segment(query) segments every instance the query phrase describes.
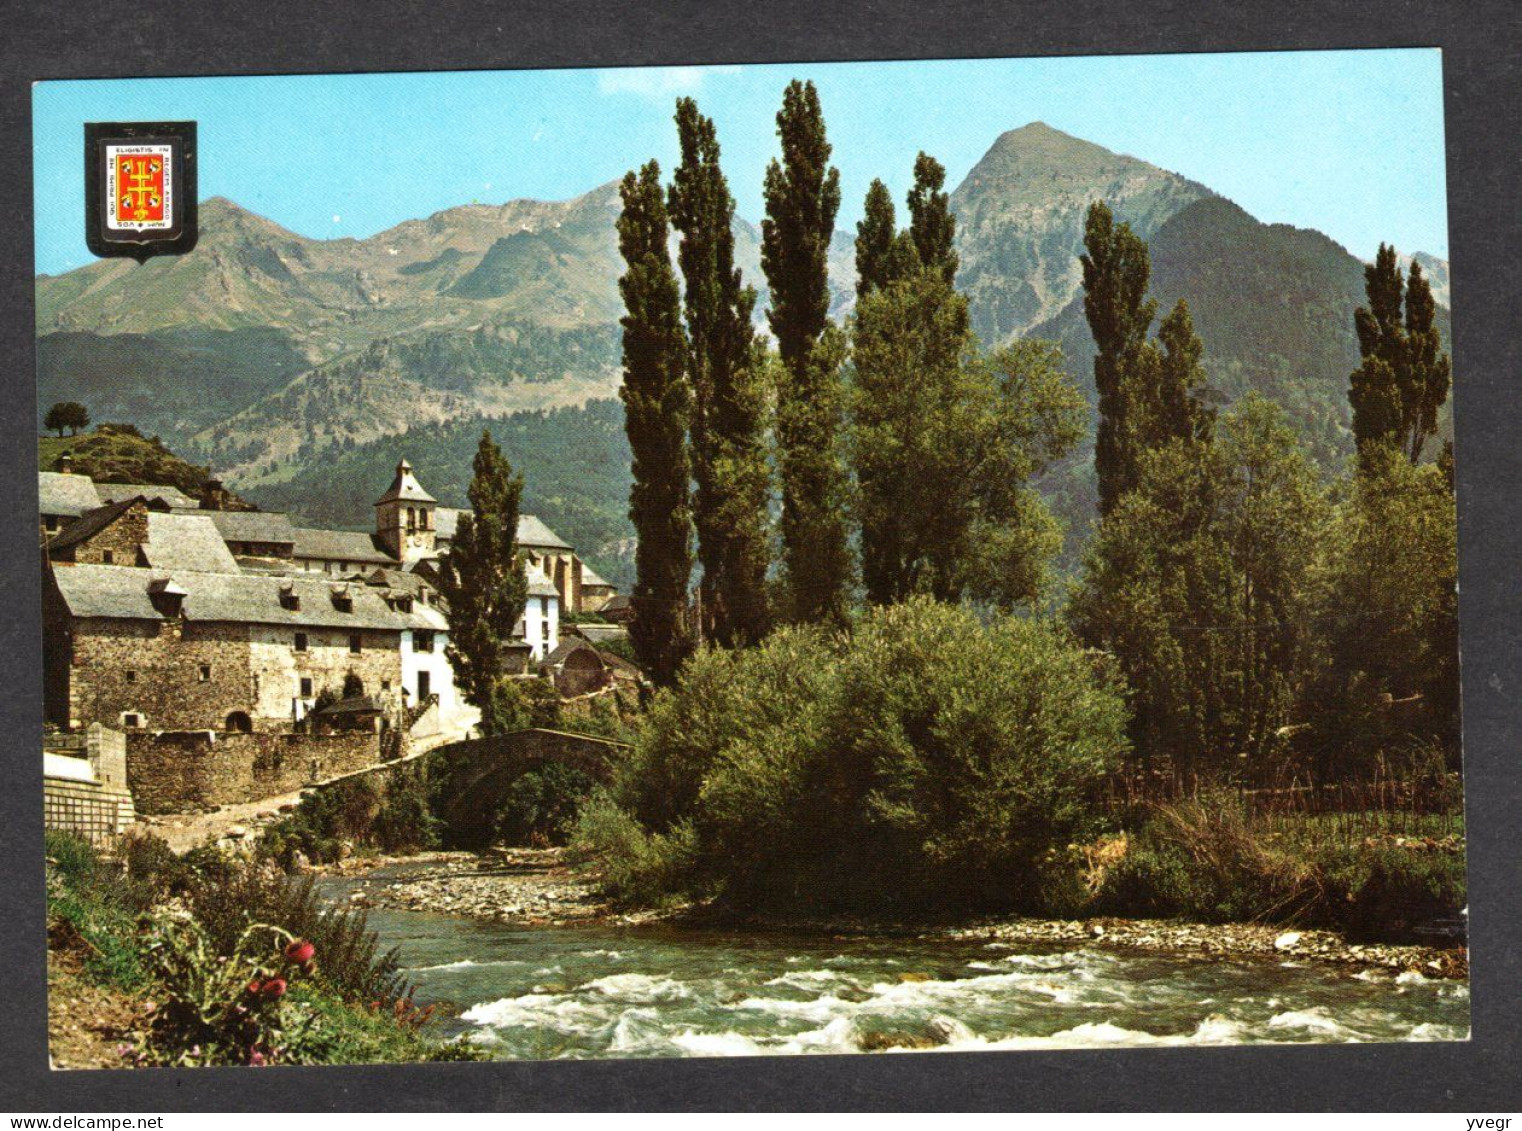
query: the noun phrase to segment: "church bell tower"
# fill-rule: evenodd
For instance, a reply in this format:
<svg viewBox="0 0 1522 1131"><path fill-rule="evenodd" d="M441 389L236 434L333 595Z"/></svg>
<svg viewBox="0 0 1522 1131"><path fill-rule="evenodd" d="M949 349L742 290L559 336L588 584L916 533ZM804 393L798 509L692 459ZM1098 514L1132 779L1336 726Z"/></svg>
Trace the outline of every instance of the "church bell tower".
<svg viewBox="0 0 1522 1131"><path fill-rule="evenodd" d="M395 477L389 489L376 503L377 535L389 551L403 563L410 563L434 555L436 551L434 511L438 502L422 488L413 474L411 466L405 458L397 464Z"/></svg>

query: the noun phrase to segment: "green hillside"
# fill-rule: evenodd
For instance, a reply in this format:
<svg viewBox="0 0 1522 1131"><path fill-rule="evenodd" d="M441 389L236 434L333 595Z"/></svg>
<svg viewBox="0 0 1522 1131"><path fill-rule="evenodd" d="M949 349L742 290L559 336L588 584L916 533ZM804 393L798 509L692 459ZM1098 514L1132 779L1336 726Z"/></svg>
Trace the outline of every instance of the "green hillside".
<svg viewBox="0 0 1522 1131"><path fill-rule="evenodd" d="M191 463L170 451L158 436L144 437L133 425L107 423L75 436L39 436L39 470L51 471L62 454L66 452L72 457L74 472L104 483L133 483L176 487L195 499L212 475L208 468Z"/></svg>
<svg viewBox="0 0 1522 1131"><path fill-rule="evenodd" d="M633 530L627 518L631 458L624 430L622 405L613 400L597 400L583 407L518 413L501 418L477 418L425 425L335 454L301 471L290 481L248 489L245 494L267 509L287 511L302 524L361 530L373 529L373 501L385 490L401 457L410 460L422 485L445 506L465 507L473 457L483 429L487 427L525 483L521 509L540 517L604 577L626 589L633 580Z"/></svg>

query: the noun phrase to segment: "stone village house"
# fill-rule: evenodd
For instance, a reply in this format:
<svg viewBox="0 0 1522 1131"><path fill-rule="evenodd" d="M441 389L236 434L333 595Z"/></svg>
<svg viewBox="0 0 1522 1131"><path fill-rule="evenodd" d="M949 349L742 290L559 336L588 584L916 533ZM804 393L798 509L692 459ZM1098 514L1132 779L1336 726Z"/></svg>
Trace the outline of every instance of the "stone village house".
<svg viewBox="0 0 1522 1131"><path fill-rule="evenodd" d="M189 733L296 736L321 695L333 699L356 682L375 707L363 720L441 742L464 736L479 717L461 698L444 651L449 623L430 580L463 512L438 507L403 460L388 491L377 501L375 534L299 528L283 514L205 509L172 488L96 484L66 470L40 475L44 569L45 718L54 726L72 732L97 724L136 735L139 765L165 761L142 744L151 735L183 746ZM519 534L529 570L529 597L517 642L538 663L558 648L560 608L577 608L583 567L571 548L531 515L522 517ZM243 772L245 793L260 786Z"/></svg>

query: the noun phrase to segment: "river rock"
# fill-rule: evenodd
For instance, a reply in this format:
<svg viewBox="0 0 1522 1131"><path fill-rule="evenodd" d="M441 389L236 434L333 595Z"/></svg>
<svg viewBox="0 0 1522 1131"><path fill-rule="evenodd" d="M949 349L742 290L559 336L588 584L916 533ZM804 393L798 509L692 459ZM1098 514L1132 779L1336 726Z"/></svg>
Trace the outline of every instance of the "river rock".
<svg viewBox="0 0 1522 1131"><path fill-rule="evenodd" d="M1300 932L1289 931L1282 934L1275 938L1273 945L1276 950L1284 951L1293 948L1296 944L1300 942L1302 936Z"/></svg>

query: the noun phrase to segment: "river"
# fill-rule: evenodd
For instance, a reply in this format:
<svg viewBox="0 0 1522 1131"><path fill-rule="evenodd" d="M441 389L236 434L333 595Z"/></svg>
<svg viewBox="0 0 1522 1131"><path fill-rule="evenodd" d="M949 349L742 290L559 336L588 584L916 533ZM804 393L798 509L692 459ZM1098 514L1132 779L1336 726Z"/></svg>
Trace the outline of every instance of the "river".
<svg viewBox="0 0 1522 1131"><path fill-rule="evenodd" d="M448 1003L448 1030L502 1058L574 1058L835 1053L911 1047L951 1050L1465 1039L1469 1031L1468 984L1407 974L1355 973L1326 965L1265 960L1226 961L1090 947L700 930L665 926L528 929L427 913L376 909L369 916L385 947L397 945L420 1002Z"/></svg>

